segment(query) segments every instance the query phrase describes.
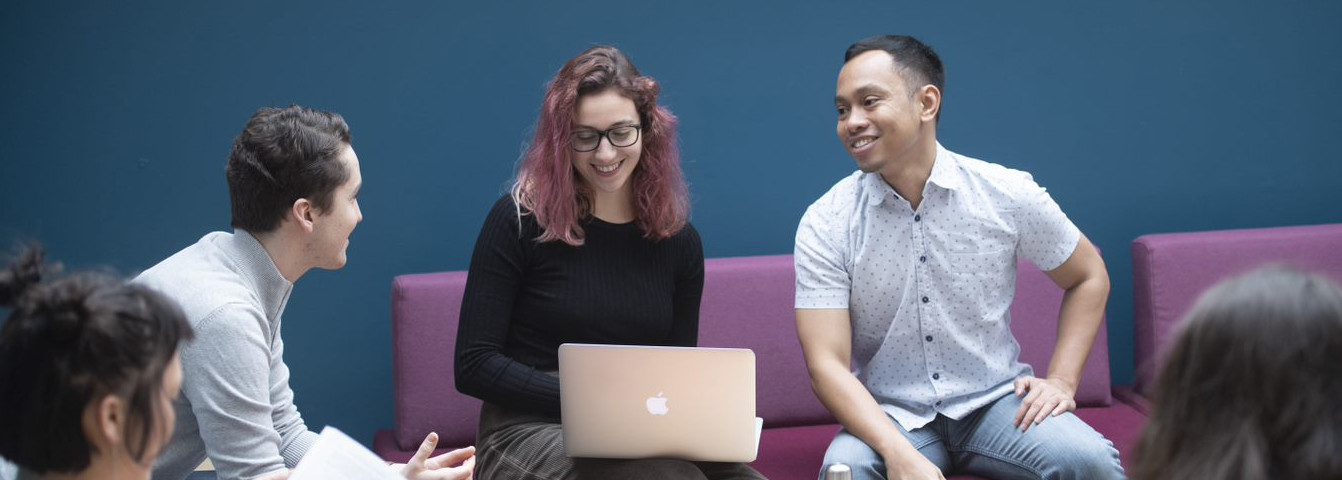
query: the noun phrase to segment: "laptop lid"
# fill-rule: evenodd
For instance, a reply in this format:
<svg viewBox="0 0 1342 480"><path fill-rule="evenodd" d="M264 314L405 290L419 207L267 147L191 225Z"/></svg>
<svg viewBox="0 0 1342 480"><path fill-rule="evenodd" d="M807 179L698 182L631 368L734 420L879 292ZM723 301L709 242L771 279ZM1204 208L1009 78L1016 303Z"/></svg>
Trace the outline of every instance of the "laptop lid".
<svg viewBox="0 0 1342 480"><path fill-rule="evenodd" d="M568 343L559 347L559 366L562 425L566 453L572 457L619 458L675 458L698 461L749 462L756 458L757 432L755 405L755 359L753 351L741 349L578 344Z"/></svg>

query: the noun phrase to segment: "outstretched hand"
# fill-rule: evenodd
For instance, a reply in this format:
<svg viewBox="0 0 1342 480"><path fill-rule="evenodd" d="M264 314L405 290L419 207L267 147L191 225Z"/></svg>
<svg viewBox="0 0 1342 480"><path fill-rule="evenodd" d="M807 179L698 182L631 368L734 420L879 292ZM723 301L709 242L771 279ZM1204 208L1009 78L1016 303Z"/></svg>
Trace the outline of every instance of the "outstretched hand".
<svg viewBox="0 0 1342 480"><path fill-rule="evenodd" d="M1075 388L1063 380L1056 378L1041 379L1034 377L1022 377L1014 382L1016 396L1024 396L1021 406L1016 415L1013 425L1025 432L1033 425L1040 424L1049 417L1056 416L1075 409L1076 405L1074 400Z"/></svg>
<svg viewBox="0 0 1342 480"><path fill-rule="evenodd" d="M260 478L259 480L287 480L291 474L291 470L284 469L272 473Z"/></svg>
<svg viewBox="0 0 1342 480"><path fill-rule="evenodd" d="M435 457L429 458L436 447L439 438L436 433L430 433L421 444L416 453L404 467L401 473L409 480L468 480L472 478L475 461L475 450L473 446L451 451Z"/></svg>

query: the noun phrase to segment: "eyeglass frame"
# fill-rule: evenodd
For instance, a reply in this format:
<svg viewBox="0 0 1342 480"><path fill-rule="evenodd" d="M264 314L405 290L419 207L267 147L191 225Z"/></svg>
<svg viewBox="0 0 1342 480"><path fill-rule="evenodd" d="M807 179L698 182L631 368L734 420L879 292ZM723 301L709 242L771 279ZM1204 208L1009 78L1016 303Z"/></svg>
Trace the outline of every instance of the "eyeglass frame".
<svg viewBox="0 0 1342 480"><path fill-rule="evenodd" d="M576 152L583 153L592 152L599 149L603 138L614 148L622 148L631 146L639 142L641 138L641 131L643 127L641 124L632 124L628 125L619 125L606 130L584 129L580 132L584 133L590 131L598 135L597 139L593 147L587 150L579 150L574 140L574 136L581 131L576 131L570 133L569 140L570 147ZM609 133L615 130L624 128L635 128L635 134L633 140L629 143L625 145L616 145L613 140L609 137Z"/></svg>

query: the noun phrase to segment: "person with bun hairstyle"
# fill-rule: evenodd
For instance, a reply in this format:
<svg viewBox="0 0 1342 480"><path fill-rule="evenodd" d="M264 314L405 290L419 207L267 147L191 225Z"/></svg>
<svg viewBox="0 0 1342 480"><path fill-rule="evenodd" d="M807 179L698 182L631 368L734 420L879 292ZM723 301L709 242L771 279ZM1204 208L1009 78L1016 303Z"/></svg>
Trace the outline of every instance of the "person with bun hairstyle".
<svg viewBox="0 0 1342 480"><path fill-rule="evenodd" d="M0 274L0 306L10 311L0 333L0 454L19 466L18 479L69 479L148 480L155 458L174 432L173 402L183 382L178 349L194 335L178 306L152 289L101 273L83 273L43 280L60 267L45 266L43 249L33 246Z"/></svg>
<svg viewBox="0 0 1342 480"><path fill-rule="evenodd" d="M1190 479L1283 479L1318 480L1342 478L1342 352L1342 290L1332 280L1275 265L1224 282L1207 291L1192 308L1163 365L1153 393L1151 415L1136 445L1134 478L1141 480Z"/></svg>
<svg viewBox="0 0 1342 480"><path fill-rule="evenodd" d="M455 382L459 391L483 400L478 438L479 458L476 474L478 478L636 478L643 479L762 478L756 471L741 463L694 462L672 459L611 460L570 458L565 455L560 415L557 347L565 342L686 346L696 346L704 270L703 250L698 233L690 223L688 195L677 149L675 116L656 102L660 87L652 78L642 75L625 54L612 46L595 46L568 61L547 87L534 137L521 162L512 190L493 204L476 242L462 305L455 355Z"/></svg>

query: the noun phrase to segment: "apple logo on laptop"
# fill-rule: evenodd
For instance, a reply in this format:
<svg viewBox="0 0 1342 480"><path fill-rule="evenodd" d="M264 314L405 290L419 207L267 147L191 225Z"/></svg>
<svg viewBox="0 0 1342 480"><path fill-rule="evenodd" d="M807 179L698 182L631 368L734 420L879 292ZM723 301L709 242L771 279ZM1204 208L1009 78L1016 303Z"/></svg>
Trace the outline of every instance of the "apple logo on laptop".
<svg viewBox="0 0 1342 480"><path fill-rule="evenodd" d="M659 392L656 397L649 397L646 401L646 407L649 413L653 415L667 415L669 411L667 404L669 399L663 396L663 392Z"/></svg>

